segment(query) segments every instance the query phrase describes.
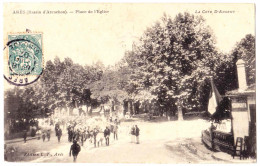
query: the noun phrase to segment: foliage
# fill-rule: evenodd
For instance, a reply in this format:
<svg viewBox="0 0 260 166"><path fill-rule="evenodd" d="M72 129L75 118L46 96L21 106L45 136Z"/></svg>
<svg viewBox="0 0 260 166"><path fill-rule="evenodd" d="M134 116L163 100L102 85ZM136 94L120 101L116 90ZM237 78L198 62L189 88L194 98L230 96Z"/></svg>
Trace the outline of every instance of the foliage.
<svg viewBox="0 0 260 166"><path fill-rule="evenodd" d="M236 46L231 55L226 55L219 52L215 47L215 38L210 28L205 24L205 20L200 16L195 16L188 13L180 13L175 18L165 15L151 27L147 28L137 43L133 43L133 50L125 52L125 55L121 61L113 66L106 67L100 62L84 66L74 63L70 58L66 58L62 61L57 57L52 61L47 61L44 72L39 81L23 88L18 88L11 89L5 92L5 114L15 119L27 118L31 118L39 116L48 116L56 108L64 107L69 108L77 107L83 104L97 106L102 103L107 103L111 100L118 104L129 99L140 102L141 107L148 108L145 103L149 103L149 109L153 109L162 112L174 114L179 106L186 111L204 111L207 107L210 88L209 78L213 76L214 81L218 89L222 95L227 91L237 88L236 68L235 64L238 58L242 58L246 61L246 65L248 76L248 83L255 83L255 37L249 34L239 42ZM83 93L85 89L90 89L91 93L91 101L87 100L86 94Z"/></svg>
<svg viewBox="0 0 260 166"><path fill-rule="evenodd" d="M248 34L239 42L237 43L235 48L232 52L233 61L235 62L240 58L244 60L246 64L245 63L246 68L247 78L247 82L249 85L255 83L255 71L256 73L255 66L255 38L253 35L249 34Z"/></svg>
<svg viewBox="0 0 260 166"><path fill-rule="evenodd" d="M205 99L207 96L208 88L209 82L207 81L210 76L216 76L216 71L220 65L228 63L223 57L224 55L218 53L215 48L215 40L210 28L205 25L205 21L202 17L192 15L188 13L178 14L174 19L166 15L164 15L160 21L145 31L138 44L134 47L133 51L128 53L125 60L133 70L131 77L131 84L135 87L136 91L149 90L154 96L161 109L168 109L175 110L178 105L188 110L191 110L200 108L206 104Z"/></svg>

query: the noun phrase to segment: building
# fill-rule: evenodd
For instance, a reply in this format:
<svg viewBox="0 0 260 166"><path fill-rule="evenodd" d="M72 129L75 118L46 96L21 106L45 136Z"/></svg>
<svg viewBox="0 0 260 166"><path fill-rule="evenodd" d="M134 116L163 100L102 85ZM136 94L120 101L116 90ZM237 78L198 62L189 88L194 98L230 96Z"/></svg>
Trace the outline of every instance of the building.
<svg viewBox="0 0 260 166"><path fill-rule="evenodd" d="M243 138L243 143L246 145L251 156L255 156L256 152L256 97L255 84L249 85L250 86L247 85L245 67L245 62L241 59L236 62L237 67L238 79L239 88L235 90L227 92L226 95L227 96L231 99L231 105L232 111L231 109L232 121L232 130L234 138L234 143L236 143L238 137Z"/></svg>
<svg viewBox="0 0 260 166"><path fill-rule="evenodd" d="M240 157L243 155L254 157L256 157L256 97L255 84L247 85L246 77L245 62L241 59L236 62L237 67L238 81L239 88L235 90L229 91L224 95L229 98L231 102L231 130L223 131L217 130L210 130L212 129L202 131L202 140L206 145L215 150L222 151L229 153L234 156L239 155ZM238 140L242 141L242 144L239 143L237 144ZM241 145L241 149L235 145ZM241 150L236 152L237 149Z"/></svg>

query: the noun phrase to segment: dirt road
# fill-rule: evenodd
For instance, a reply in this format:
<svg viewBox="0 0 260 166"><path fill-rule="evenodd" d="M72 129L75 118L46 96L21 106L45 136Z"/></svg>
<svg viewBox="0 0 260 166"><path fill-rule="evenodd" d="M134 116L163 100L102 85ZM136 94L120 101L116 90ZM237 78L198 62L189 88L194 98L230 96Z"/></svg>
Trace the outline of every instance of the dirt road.
<svg viewBox="0 0 260 166"><path fill-rule="evenodd" d="M213 152L206 148L201 142L201 130L207 127L208 122L201 120L194 120L190 121L184 121L180 122L176 121L164 122L156 122L156 123L141 121L125 122L120 125L119 140L114 141L112 135L110 138L110 146L104 146L95 149L92 144L86 143L81 149L77 162L83 163L87 162L88 163L228 163L233 161L221 160L214 157ZM51 142L44 142L37 140L33 140L25 144L17 144L19 151L19 157L20 161L41 162L72 162L72 157L69 157L69 150L71 144L67 142L67 136L65 133L62 138L62 142L58 144L56 139L54 136ZM131 143L130 140L129 129L133 124L137 124L140 129L140 144ZM22 156L27 153L40 154L35 156Z"/></svg>

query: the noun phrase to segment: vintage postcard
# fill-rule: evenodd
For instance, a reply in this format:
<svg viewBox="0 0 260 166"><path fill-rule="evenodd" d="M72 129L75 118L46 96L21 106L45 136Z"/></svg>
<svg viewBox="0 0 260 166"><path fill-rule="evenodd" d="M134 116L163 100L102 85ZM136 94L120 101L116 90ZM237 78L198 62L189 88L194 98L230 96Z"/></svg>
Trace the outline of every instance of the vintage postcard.
<svg viewBox="0 0 260 166"><path fill-rule="evenodd" d="M4 162L49 163L113 163L188 164L257 163L256 115L255 4L217 4L145 3L3 3L3 36L4 108Z"/></svg>

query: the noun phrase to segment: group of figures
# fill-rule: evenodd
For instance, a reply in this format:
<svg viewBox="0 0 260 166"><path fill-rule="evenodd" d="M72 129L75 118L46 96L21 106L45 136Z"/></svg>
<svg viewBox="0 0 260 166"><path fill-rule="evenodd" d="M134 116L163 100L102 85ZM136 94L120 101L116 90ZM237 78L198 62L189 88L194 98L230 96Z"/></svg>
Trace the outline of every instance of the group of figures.
<svg viewBox="0 0 260 166"><path fill-rule="evenodd" d="M116 118L113 123L113 121L110 121L110 123L108 123L104 131L102 131L102 126L97 126L99 125L93 126L86 126L81 124L73 123L68 125L67 129L68 133L68 140L69 142L73 142L75 140L81 144L83 146L85 141L89 140L89 142L94 144L94 148L95 147L102 145L102 144L104 137L106 141L106 145L109 145L109 139L110 133L113 133L114 135L114 140L117 140L118 138L118 130L119 122Z"/></svg>
<svg viewBox="0 0 260 166"><path fill-rule="evenodd" d="M44 142L46 141L50 141L52 131L51 126L53 125L54 133L56 136L59 144L61 142L61 138L63 134L63 130L67 130L68 142L71 143L69 155L73 157L73 161L76 162L79 153L83 147L92 147L96 148L102 146L104 141L106 146L110 145L111 134L114 141L118 140L118 136L120 127L120 121L117 116L113 119L112 117L108 118L99 118L101 117L95 118L81 119L79 116L74 119L70 120L62 120L64 121L58 119L54 124L48 123L48 126L40 126L36 129L35 133L35 137L30 137L30 140L35 138ZM131 138L131 142L134 143L139 144L139 138L140 130L137 125L133 125L131 128L130 125L127 131L126 129L126 133L130 134ZM24 130L23 138L25 144L27 141L27 135L28 131ZM123 125L121 130L126 128Z"/></svg>
<svg viewBox="0 0 260 166"><path fill-rule="evenodd" d="M103 132L100 126L96 126L93 128L89 127L91 126L83 127L78 127L77 123L70 124L67 129L68 133L68 141L73 143L70 148L70 152L69 154L73 156L73 161L76 162L77 158L78 155L81 150L81 145L82 147L84 146L84 142L89 141L90 144L94 144L94 148L101 146L102 146L103 141L105 138L106 146L109 146L111 132L114 136L114 140L118 140L118 136L119 120L115 119L113 122L111 117L109 120L109 126L108 124Z"/></svg>

